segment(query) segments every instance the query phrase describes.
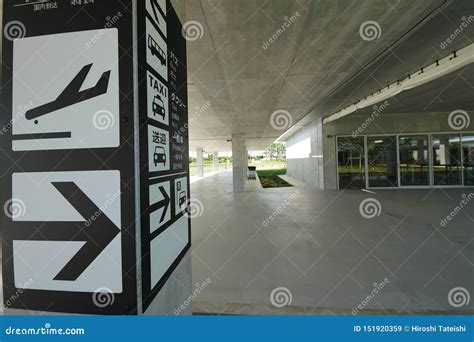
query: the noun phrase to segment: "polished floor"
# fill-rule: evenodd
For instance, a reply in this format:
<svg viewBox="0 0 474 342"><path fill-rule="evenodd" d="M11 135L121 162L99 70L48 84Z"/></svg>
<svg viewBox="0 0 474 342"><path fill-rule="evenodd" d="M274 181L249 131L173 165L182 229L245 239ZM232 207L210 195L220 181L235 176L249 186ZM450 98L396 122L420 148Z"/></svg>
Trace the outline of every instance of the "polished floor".
<svg viewBox="0 0 474 342"><path fill-rule="evenodd" d="M474 189L382 190L371 193L360 191L322 191L309 188L297 180L286 177L295 186L290 188L262 189L258 181L248 181L245 193L232 193L232 173L227 171L196 180L191 186L192 198L200 209L192 221L192 268L195 287L194 313L219 314L379 314L456 313L473 312L473 301L461 300L457 288L462 288L462 295L474 294L474 197L445 224L441 223Z"/></svg>

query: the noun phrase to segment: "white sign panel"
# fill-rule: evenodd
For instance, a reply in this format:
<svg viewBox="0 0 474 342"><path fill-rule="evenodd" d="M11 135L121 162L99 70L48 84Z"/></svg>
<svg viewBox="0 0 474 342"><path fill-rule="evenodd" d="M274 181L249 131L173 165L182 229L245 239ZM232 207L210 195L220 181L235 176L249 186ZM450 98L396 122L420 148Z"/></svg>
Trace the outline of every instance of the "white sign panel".
<svg viewBox="0 0 474 342"><path fill-rule="evenodd" d="M148 86L147 90L148 112L148 117L152 119L167 125L169 124L169 118L168 93L168 89L159 79L154 76L149 72L147 72L147 78Z"/></svg>
<svg viewBox="0 0 474 342"><path fill-rule="evenodd" d="M148 128L148 148L149 172L169 171L170 167L170 154L169 139L169 135L168 131L149 125Z"/></svg>
<svg viewBox="0 0 474 342"><path fill-rule="evenodd" d="M153 18L153 22L157 25L166 38L167 36L167 26L166 21L161 12L163 12L166 16L166 0L146 0L146 9L149 15Z"/></svg>
<svg viewBox="0 0 474 342"><path fill-rule="evenodd" d="M158 282L188 243L188 219L186 216L182 216L179 220L153 240L151 242L151 247L150 251L151 255L151 287L153 288Z"/></svg>
<svg viewBox="0 0 474 342"><path fill-rule="evenodd" d="M149 205L154 209L150 214L150 233L152 233L159 228L165 224L170 220L171 216L171 201L170 197L171 195L170 188L171 190L170 181L150 185L149 192Z"/></svg>
<svg viewBox="0 0 474 342"><path fill-rule="evenodd" d="M175 180L175 212L178 213L184 211L187 207L188 200L189 196L187 191L188 187L187 188L188 181L187 177L183 177Z"/></svg>
<svg viewBox="0 0 474 342"><path fill-rule="evenodd" d="M12 220L20 222L38 222L41 232L37 238L26 241L17 240L13 242L14 260L14 279L16 284L28 284L29 289L81 292L94 292L100 287L105 287L116 293L122 293L121 218L120 185L120 171L73 171L64 172L14 173L12 180L12 193L17 202L21 204L23 211ZM82 230L84 238L77 238ZM47 226L56 223L61 223L51 228Z"/></svg>
<svg viewBox="0 0 474 342"><path fill-rule="evenodd" d="M118 54L118 30L113 28L106 29L48 35L15 40L13 46L13 136L13 151L101 148L119 147L120 133Z"/></svg>
<svg viewBox="0 0 474 342"><path fill-rule="evenodd" d="M166 82L168 79L168 68L167 47L166 43L162 37L155 28L148 18L146 20L146 41L147 49L146 56L147 62Z"/></svg>

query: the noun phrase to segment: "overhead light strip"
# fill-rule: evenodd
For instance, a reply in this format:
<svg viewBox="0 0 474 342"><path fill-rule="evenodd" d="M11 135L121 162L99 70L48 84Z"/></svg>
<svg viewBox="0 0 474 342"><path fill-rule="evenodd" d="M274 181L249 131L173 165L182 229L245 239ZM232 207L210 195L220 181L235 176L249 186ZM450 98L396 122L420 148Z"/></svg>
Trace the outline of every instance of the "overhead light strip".
<svg viewBox="0 0 474 342"><path fill-rule="evenodd" d="M474 62L474 43L462 49L454 52L448 56L426 67L422 68L417 72L408 76L405 79L392 84L375 93L370 95L347 107L323 119L324 124L331 122L353 113L360 109L368 107L397 95L404 91L416 88L460 69Z"/></svg>

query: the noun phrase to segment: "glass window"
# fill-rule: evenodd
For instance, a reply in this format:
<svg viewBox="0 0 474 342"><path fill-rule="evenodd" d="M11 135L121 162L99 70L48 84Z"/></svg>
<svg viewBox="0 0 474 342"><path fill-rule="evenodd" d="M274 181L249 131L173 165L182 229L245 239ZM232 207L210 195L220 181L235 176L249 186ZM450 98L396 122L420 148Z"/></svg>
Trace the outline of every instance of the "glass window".
<svg viewBox="0 0 474 342"><path fill-rule="evenodd" d="M397 144L395 135L389 137L368 137L367 140L368 166L368 173L369 187L398 187L397 160Z"/></svg>
<svg viewBox="0 0 474 342"><path fill-rule="evenodd" d="M337 137L338 161L339 189L360 189L365 188L365 164L364 141L364 137L358 137L354 138L350 137Z"/></svg>
<svg viewBox="0 0 474 342"><path fill-rule="evenodd" d="M422 136L400 136L399 141L400 171L400 180L401 186L423 186L430 185L429 170L428 137L424 135Z"/></svg>
<svg viewBox="0 0 474 342"><path fill-rule="evenodd" d="M459 135L432 135L432 142L433 172L433 185L462 185L461 143Z"/></svg>
<svg viewBox="0 0 474 342"><path fill-rule="evenodd" d="M464 169L464 186L474 186L474 134L468 135L463 134L462 139L462 146L464 161L463 159Z"/></svg>

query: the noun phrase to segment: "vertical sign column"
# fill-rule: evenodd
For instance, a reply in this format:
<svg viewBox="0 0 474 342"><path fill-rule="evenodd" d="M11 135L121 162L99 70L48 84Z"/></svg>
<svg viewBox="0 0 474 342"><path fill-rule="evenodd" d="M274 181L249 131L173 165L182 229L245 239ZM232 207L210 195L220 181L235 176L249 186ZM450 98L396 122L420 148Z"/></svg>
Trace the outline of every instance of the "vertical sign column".
<svg viewBox="0 0 474 342"><path fill-rule="evenodd" d="M123 5L118 1L56 1L47 0L38 2L5 0L3 16L3 96L1 112L0 159L2 217L3 283L4 305L10 308L42 311L111 314L136 314L135 249L135 215L133 128L133 62L129 50L132 45L132 30L131 5ZM168 139L168 132L155 128L149 134L158 134L160 142ZM161 62L166 51L157 50L158 42L149 42ZM165 169L170 166L159 156L156 168ZM165 155L170 144L157 145L162 147ZM165 60L156 67L167 69Z"/></svg>
<svg viewBox="0 0 474 342"><path fill-rule="evenodd" d="M151 303L190 247L190 219L186 213L190 189L189 185L188 158L186 44L182 34L182 27L169 1L163 0L146 0L138 3L138 35L139 39L138 60L139 67L140 135L141 182L142 242L142 299L144 312Z"/></svg>

